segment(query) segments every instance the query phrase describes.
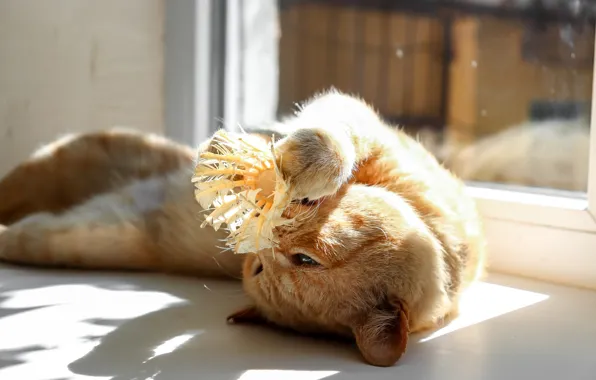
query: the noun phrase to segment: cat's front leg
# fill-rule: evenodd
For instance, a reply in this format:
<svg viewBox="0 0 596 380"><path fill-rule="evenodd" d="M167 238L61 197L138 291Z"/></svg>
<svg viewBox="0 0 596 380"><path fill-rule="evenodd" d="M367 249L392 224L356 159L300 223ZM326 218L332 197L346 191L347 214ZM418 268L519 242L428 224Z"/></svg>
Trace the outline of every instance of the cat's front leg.
<svg viewBox="0 0 596 380"><path fill-rule="evenodd" d="M360 99L332 90L314 97L314 98L302 105L296 116L284 121L285 129L293 132L277 144L277 157L281 164L283 173L293 186L294 198L299 199L305 198L314 199L335 193L343 184L347 182L361 163L382 151L385 142L395 140L395 136L381 120L373 108Z"/></svg>
<svg viewBox="0 0 596 380"><path fill-rule="evenodd" d="M356 156L354 146L347 134L337 133L323 129L311 128L307 129L298 129L276 144L276 159L285 180L289 182L293 199L304 199L315 200L328 195L334 194L351 177L356 160Z"/></svg>

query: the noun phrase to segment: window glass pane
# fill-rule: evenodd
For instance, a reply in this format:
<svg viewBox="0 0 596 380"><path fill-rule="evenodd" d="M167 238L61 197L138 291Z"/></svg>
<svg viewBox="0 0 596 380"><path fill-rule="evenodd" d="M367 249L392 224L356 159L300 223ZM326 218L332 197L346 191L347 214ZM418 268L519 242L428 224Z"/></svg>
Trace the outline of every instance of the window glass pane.
<svg viewBox="0 0 596 380"><path fill-rule="evenodd" d="M276 39L278 49L277 114L282 115L292 111L295 103L331 86L359 95L376 107L386 120L417 136L446 165L466 180L530 187L585 192L587 185L589 124L591 103L594 48L594 1L479 0L443 1L410 1L356 0L300 1L278 1L277 17L280 32Z"/></svg>

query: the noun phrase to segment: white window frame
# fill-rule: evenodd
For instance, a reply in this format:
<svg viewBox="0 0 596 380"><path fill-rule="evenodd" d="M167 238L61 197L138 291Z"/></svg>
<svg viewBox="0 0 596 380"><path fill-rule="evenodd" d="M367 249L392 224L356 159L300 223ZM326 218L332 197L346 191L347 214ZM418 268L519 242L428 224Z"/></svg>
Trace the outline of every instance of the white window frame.
<svg viewBox="0 0 596 380"><path fill-rule="evenodd" d="M596 74L593 78L591 110L589 156L588 187L585 199L569 195L539 194L510 190L504 190L475 186L468 186L469 191L477 200L479 209L483 217L487 240L489 245L489 266L491 270L535 278L568 285L596 289ZM595 60L594 72L596 72L596 55Z"/></svg>
<svg viewBox="0 0 596 380"><path fill-rule="evenodd" d="M165 135L180 142L197 146L204 141L220 126L223 115L223 96L224 86L223 79L226 75L222 63L226 51L220 47L226 43L225 26L221 16L228 2L215 0L173 0L164 2L164 23L165 27L164 44L164 113Z"/></svg>
<svg viewBox="0 0 596 380"><path fill-rule="evenodd" d="M477 200L483 218L489 252L488 261L490 270L540 279L569 285L596 289L596 76L594 76L592 102L588 189L586 198L562 195L536 194L510 189L498 189L472 185L468 186L469 191ZM165 2L166 12L166 133L186 143L198 144L212 132L213 109L210 86L204 85L213 64L208 46L213 25L207 16L215 0L178 0ZM238 78L238 40L237 25L230 24L225 47L227 57L224 108L229 127L234 128L238 117L234 105L239 87L234 78ZM230 6L227 21L238 20L237 9ZM192 33L192 39L183 33ZM183 17L190 13L194 17Z"/></svg>

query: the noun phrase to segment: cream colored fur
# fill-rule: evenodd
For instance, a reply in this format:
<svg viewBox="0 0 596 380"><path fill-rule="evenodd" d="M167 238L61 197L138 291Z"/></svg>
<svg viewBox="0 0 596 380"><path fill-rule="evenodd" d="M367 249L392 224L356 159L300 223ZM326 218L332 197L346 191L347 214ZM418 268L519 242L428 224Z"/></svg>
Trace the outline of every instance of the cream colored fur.
<svg viewBox="0 0 596 380"><path fill-rule="evenodd" d="M507 128L500 132L481 138L473 144L463 146L455 139L448 136L445 143L436 143L433 133L424 133L422 141L427 147L443 160L447 167L464 180L487 182L523 186L585 192L587 187L589 156L589 122L583 118L572 120L551 120L539 122L527 122Z"/></svg>
<svg viewBox="0 0 596 380"><path fill-rule="evenodd" d="M286 137L276 143L277 158L284 177L299 196L287 212L298 218L296 224L275 230L281 243L277 249L236 256L219 248L223 234L200 226L204 216L193 196L193 185L190 180L196 152L154 136L112 131L70 138L49 146L0 181L0 198L8 201L0 210L0 222L9 225L0 232L0 258L6 261L43 266L63 266L81 268L151 270L197 275L242 276L245 291L254 303L229 317L231 322L272 323L301 331L344 334L353 337L367 363L382 366L392 365L404 354L410 333L440 326L458 313L459 294L483 272L484 254L482 228L473 200L466 195L463 184L442 167L420 144L401 132L384 124L373 109L359 99L332 90L305 102L298 113L276 125ZM44 192L25 192L21 189L51 182L55 183ZM210 149L210 142L205 142L198 151ZM256 134L248 138L265 138Z"/></svg>

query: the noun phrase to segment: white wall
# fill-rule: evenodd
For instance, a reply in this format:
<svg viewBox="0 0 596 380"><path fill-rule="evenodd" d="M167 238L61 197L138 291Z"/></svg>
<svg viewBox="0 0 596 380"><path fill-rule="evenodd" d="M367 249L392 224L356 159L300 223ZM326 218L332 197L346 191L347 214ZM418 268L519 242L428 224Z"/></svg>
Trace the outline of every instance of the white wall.
<svg viewBox="0 0 596 380"><path fill-rule="evenodd" d="M153 132L163 132L163 0L0 0L0 177L41 143L52 139L58 134L74 131L86 131L117 125L125 125Z"/></svg>

